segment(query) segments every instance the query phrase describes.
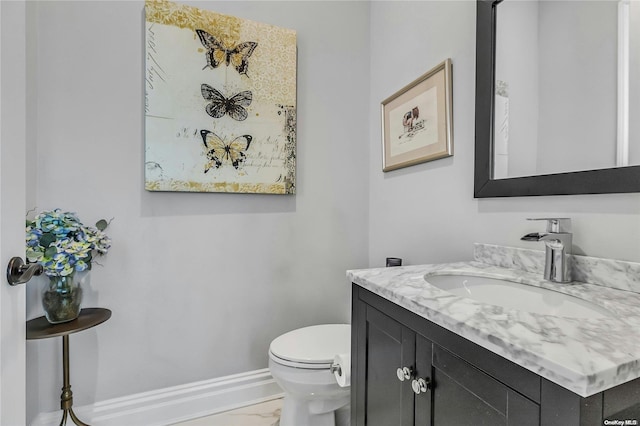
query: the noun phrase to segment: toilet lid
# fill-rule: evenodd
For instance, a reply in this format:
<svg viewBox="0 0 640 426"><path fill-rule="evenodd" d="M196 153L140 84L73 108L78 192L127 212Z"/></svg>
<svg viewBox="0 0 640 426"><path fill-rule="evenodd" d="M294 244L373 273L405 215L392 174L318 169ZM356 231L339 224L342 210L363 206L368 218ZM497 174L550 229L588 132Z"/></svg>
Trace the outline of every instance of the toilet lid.
<svg viewBox="0 0 640 426"><path fill-rule="evenodd" d="M339 354L350 353L351 338L349 324L328 324L307 327L294 330L284 334L273 340L270 346L271 353L277 357L288 361L312 364L325 364L333 362L335 355Z"/></svg>

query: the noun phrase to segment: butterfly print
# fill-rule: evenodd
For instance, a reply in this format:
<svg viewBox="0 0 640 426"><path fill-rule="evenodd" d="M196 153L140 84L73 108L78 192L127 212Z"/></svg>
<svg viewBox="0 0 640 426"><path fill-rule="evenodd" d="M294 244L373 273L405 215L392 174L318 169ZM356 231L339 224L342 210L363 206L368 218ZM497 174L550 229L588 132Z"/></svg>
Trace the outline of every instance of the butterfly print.
<svg viewBox="0 0 640 426"><path fill-rule="evenodd" d="M228 66L231 64L237 71L241 75L247 75L248 65L248 60L259 43L249 41L241 43L230 49L210 34L204 30L196 29L196 31L202 44L207 50L206 54L207 64L203 69L209 67L216 68L223 62Z"/></svg>
<svg viewBox="0 0 640 426"><path fill-rule="evenodd" d="M244 135L237 137L227 144L215 133L208 130L201 130L200 133L202 137L204 145L207 151L206 155L208 161L203 172L206 173L212 168L219 168L225 162L229 162L237 170L240 164L244 161L246 157L244 152L248 149L253 137L250 135Z"/></svg>
<svg viewBox="0 0 640 426"><path fill-rule="evenodd" d="M204 99L211 101L206 107L206 111L212 118L220 118L227 114L236 121L243 121L249 116L245 108L251 104L252 100L252 91L243 91L235 95L228 99L218 91L218 90L207 84L201 84L201 92Z"/></svg>

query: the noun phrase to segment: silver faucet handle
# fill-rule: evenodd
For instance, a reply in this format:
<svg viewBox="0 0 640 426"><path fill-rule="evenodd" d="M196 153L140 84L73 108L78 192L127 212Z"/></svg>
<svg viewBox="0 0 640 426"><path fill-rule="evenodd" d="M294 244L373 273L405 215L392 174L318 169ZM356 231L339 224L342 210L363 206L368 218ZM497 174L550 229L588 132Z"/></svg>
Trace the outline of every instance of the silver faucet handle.
<svg viewBox="0 0 640 426"><path fill-rule="evenodd" d="M571 218L527 218L527 220L534 221L543 221L543 220L547 222L546 228L546 232L553 233L571 233Z"/></svg>

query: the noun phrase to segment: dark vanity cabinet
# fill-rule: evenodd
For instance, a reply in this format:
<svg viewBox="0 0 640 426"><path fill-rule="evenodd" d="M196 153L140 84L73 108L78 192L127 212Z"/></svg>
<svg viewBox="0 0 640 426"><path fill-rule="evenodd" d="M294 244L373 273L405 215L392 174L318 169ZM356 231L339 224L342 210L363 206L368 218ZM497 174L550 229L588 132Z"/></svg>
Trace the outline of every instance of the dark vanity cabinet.
<svg viewBox="0 0 640 426"><path fill-rule="evenodd" d="M605 419L635 420L640 408L640 382L636 380L608 391L583 398L375 294L354 284L353 289L352 335L352 385L351 400L352 426L410 426L417 425L454 426L506 425L510 426L559 425L565 426L602 425Z"/></svg>

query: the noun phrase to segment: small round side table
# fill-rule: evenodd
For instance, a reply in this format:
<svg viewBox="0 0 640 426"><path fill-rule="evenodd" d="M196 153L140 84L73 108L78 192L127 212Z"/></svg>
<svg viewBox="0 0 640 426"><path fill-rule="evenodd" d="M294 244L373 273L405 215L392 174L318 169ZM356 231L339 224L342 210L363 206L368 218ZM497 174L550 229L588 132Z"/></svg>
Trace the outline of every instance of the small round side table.
<svg viewBox="0 0 640 426"><path fill-rule="evenodd" d="M74 423L79 426L89 426L77 418L72 408L73 400L69 376L69 334L75 333L98 325L108 320L111 316L111 310L102 308L86 308L81 310L80 314L75 320L63 323L55 324L49 323L44 316L27 321L26 327L27 333L27 340L41 339L62 336L63 368L63 385L61 397L61 407L63 414L60 425L66 425L67 417L69 415Z"/></svg>

